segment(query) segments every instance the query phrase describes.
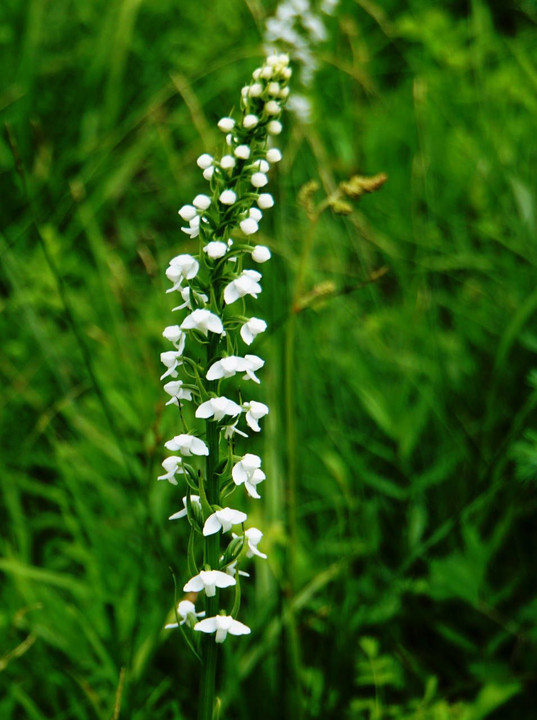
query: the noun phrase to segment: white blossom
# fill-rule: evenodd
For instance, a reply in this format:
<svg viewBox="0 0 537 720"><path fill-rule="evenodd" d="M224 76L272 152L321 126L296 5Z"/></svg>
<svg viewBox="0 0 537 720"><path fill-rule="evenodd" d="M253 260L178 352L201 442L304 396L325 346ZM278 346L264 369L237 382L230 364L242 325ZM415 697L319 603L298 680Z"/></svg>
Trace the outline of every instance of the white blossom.
<svg viewBox="0 0 537 720"><path fill-rule="evenodd" d="M262 289L258 282L261 278L261 273L254 270L244 270L240 276L227 285L224 291L224 300L226 304L231 304L241 297L246 295L250 295L256 298Z"/></svg>
<svg viewBox="0 0 537 720"><path fill-rule="evenodd" d="M264 104L266 105L264 107L266 113L270 115L279 115L281 112L281 107L278 102L274 100L271 100Z"/></svg>
<svg viewBox="0 0 537 720"><path fill-rule="evenodd" d="M235 464L232 470L232 478L237 486L244 484L245 488L250 496L259 500L260 496L256 489L256 485L265 480L266 476L264 472L260 469L261 465L261 459L256 454L247 453Z"/></svg>
<svg viewBox="0 0 537 720"><path fill-rule="evenodd" d="M249 210L249 218L251 218L258 222L262 219L262 213L260 209L255 207L251 207Z"/></svg>
<svg viewBox="0 0 537 720"><path fill-rule="evenodd" d="M231 529L233 525L244 523L247 519L247 515L243 512L226 507L216 511L206 519L203 529L203 535L208 536L216 533L220 531L227 532Z"/></svg>
<svg viewBox="0 0 537 720"><path fill-rule="evenodd" d="M222 615L218 615L200 621L194 626L194 630L206 633L216 633L215 638L215 643L223 643L228 633L232 635L241 635L250 634L250 628L244 624L234 619L230 616Z"/></svg>
<svg viewBox="0 0 537 720"><path fill-rule="evenodd" d="M247 129L252 129L257 126L259 122L259 118L254 114L248 114L244 117L243 122L243 127Z"/></svg>
<svg viewBox="0 0 537 720"><path fill-rule="evenodd" d="M282 157L281 151L277 148L270 148L267 152L266 157L270 164L271 163L276 163L280 161L281 161Z"/></svg>
<svg viewBox="0 0 537 720"><path fill-rule="evenodd" d="M171 520L180 519L187 516L187 495L181 499L182 500L184 508L181 510L173 514L168 518ZM201 504L199 495L191 494L190 499L191 504L197 506L201 511Z"/></svg>
<svg viewBox="0 0 537 720"><path fill-rule="evenodd" d="M240 159L245 160L249 159L251 151L248 145L243 144L236 147L234 151L235 156Z"/></svg>
<svg viewBox="0 0 537 720"><path fill-rule="evenodd" d="M262 95L263 91L263 85L258 82L254 82L248 89L248 93L250 97L258 97Z"/></svg>
<svg viewBox="0 0 537 720"><path fill-rule="evenodd" d="M201 456L206 456L209 454L209 450L206 444L201 439L189 434L180 434L165 443L165 447L173 452L179 452L186 457L194 455Z"/></svg>
<svg viewBox="0 0 537 720"><path fill-rule="evenodd" d="M264 187L268 182L268 178L266 174L262 172L256 172L252 174L250 179L251 183L254 187L259 188Z"/></svg>
<svg viewBox="0 0 537 720"><path fill-rule="evenodd" d="M160 354L161 362L169 369L159 378L162 380L170 376L174 378L178 376L177 367L183 363L180 359L182 355L182 352L176 351L167 351Z"/></svg>
<svg viewBox="0 0 537 720"><path fill-rule="evenodd" d="M208 209L211 203L211 198L204 194L200 194L195 197L193 201L193 205L200 210L204 210Z"/></svg>
<svg viewBox="0 0 537 720"><path fill-rule="evenodd" d="M263 263L267 261L271 258L271 253L268 247L259 245L254 248L251 254L253 260L258 263Z"/></svg>
<svg viewBox="0 0 537 720"><path fill-rule="evenodd" d="M212 398L201 404L197 409L195 414L196 418L207 419L211 417L216 421L220 421L227 415L234 417L242 412L241 406L225 397L218 397Z"/></svg>
<svg viewBox="0 0 537 720"><path fill-rule="evenodd" d="M257 202L258 206L262 209L268 209L274 206L274 201L273 196L269 193L262 193L257 197Z"/></svg>
<svg viewBox="0 0 537 720"><path fill-rule="evenodd" d="M233 577L235 577L237 574L246 577L250 577L250 574L246 572L241 570L237 570L237 561L234 562L225 567L225 572Z"/></svg>
<svg viewBox="0 0 537 720"><path fill-rule="evenodd" d="M197 237L199 234L200 220L200 216L196 215L189 223L189 228L183 227L180 229L186 234L193 238Z"/></svg>
<svg viewBox="0 0 537 720"><path fill-rule="evenodd" d="M188 222L194 218L197 214L196 208L192 205L186 205L182 206L178 212L182 219Z"/></svg>
<svg viewBox="0 0 537 720"><path fill-rule="evenodd" d="M178 483L174 476L178 473L184 475L184 471L181 466L182 464L182 459L178 457L174 456L169 456L162 462L162 466L165 470L167 472L156 479L161 480L165 480L169 481L172 485L177 485Z"/></svg>
<svg viewBox="0 0 537 720"><path fill-rule="evenodd" d="M180 288L179 291L182 296L184 303L171 309L174 311L181 310L185 308L192 309L192 303L191 296L192 294L190 286L185 286L187 287ZM208 302L208 296L203 293L194 293L195 296L200 299L204 302Z"/></svg>
<svg viewBox="0 0 537 720"><path fill-rule="evenodd" d="M212 178L214 174L215 169L214 166L208 166L202 173L205 180L210 181Z"/></svg>
<svg viewBox="0 0 537 720"><path fill-rule="evenodd" d="M251 167L254 168L262 173L266 173L269 171L270 167L269 163L264 159L259 159L252 163Z"/></svg>
<svg viewBox="0 0 537 720"><path fill-rule="evenodd" d="M183 588L184 592L200 592L204 589L208 598L216 595L215 588L226 588L236 585L236 580L224 572L216 570L202 571L199 574L190 579Z"/></svg>
<svg viewBox="0 0 537 720"><path fill-rule="evenodd" d="M222 257L227 253L228 247L227 243L220 241L212 241L203 247L203 251L206 253L209 258L214 259L218 259Z"/></svg>
<svg viewBox="0 0 537 720"><path fill-rule="evenodd" d="M257 335L265 331L267 327L267 323L263 320L255 317L253 317L241 326L240 333L242 340L248 345L252 344L253 341Z"/></svg>
<svg viewBox="0 0 537 720"><path fill-rule="evenodd" d="M182 354L185 346L186 334L180 329L179 325L172 325L165 328L162 334L166 339L173 343L179 353Z"/></svg>
<svg viewBox="0 0 537 720"><path fill-rule="evenodd" d="M206 309L196 309L186 317L181 326L182 330L195 329L199 331L207 337L209 331L218 334L223 334L224 330L222 322L220 318Z"/></svg>
<svg viewBox="0 0 537 720"><path fill-rule="evenodd" d="M205 617L205 611L196 612L195 605L191 601L187 600L183 600L179 602L177 609L177 614L181 619L179 623L170 623L165 625L165 629L172 629L176 628L180 625L184 625L189 616L200 617Z"/></svg>
<svg viewBox="0 0 537 720"><path fill-rule="evenodd" d="M257 549L257 546L263 537L263 533L259 529L255 528L250 528L245 531L244 536L246 540L248 545L248 549L246 553L246 557L251 557L255 555L264 559L268 556Z"/></svg>
<svg viewBox="0 0 537 720"><path fill-rule="evenodd" d="M245 219L240 222L240 227L242 231L245 235L249 235L254 234L258 231L258 223L254 218L250 217Z"/></svg>
<svg viewBox="0 0 537 720"><path fill-rule="evenodd" d="M267 86L267 90L268 94L274 96L278 96L280 92L280 85L278 82L272 81L274 82L270 82Z"/></svg>
<svg viewBox="0 0 537 720"><path fill-rule="evenodd" d="M281 122L277 120L271 120L267 125L267 132L272 135L277 135L281 133L283 128Z"/></svg>
<svg viewBox="0 0 537 720"><path fill-rule="evenodd" d="M256 401L251 401L243 403L242 407L246 412L246 421L249 427L256 432L260 432L260 428L258 420L268 414L269 408L263 403Z"/></svg>
<svg viewBox="0 0 537 720"><path fill-rule="evenodd" d="M234 119L227 117L223 117L218 123L218 128L223 132L229 132L234 129L235 124L235 120L232 120Z"/></svg>
<svg viewBox="0 0 537 720"><path fill-rule="evenodd" d="M219 195L219 201L223 204L228 205L232 205L237 201L237 196L235 192L231 190L225 190Z"/></svg>
<svg viewBox="0 0 537 720"><path fill-rule="evenodd" d="M213 162L213 158L210 154L204 153L197 158L197 164L200 168L200 169L204 170L211 166Z"/></svg>
<svg viewBox="0 0 537 720"><path fill-rule="evenodd" d="M163 388L166 393L171 396L170 400L166 402L166 406L172 404L179 406L181 400L192 401L192 390L183 387L183 380L174 380L165 384Z"/></svg>
<svg viewBox="0 0 537 720"><path fill-rule="evenodd" d="M234 168L236 164L236 159L231 155L223 155L220 161L220 167L226 170L229 170Z"/></svg>
<svg viewBox="0 0 537 720"><path fill-rule="evenodd" d="M167 278L174 284L172 288L168 289L166 292L172 292L182 287L183 280L189 280L194 278L197 274L199 270L199 263L193 256L186 254L181 254L171 259L168 267L166 271Z"/></svg>

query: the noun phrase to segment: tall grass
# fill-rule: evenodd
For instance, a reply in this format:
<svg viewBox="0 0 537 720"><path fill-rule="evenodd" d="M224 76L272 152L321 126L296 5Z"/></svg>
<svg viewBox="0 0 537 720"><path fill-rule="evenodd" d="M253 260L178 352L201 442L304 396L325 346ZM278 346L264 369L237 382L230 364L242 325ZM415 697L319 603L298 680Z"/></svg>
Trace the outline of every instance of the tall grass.
<svg viewBox="0 0 537 720"><path fill-rule="evenodd" d="M534 581L536 444L536 266L535 16L530 3L506 10L476 0L467 6L346 1L335 19L313 92L316 123L289 131L272 227L263 231L275 257L271 283L266 281L259 311L273 329L262 348L270 414L262 451L267 478L263 524L270 565L257 573L244 615L257 640L237 647L221 678L223 712L231 717L281 717L280 705L289 716L411 719L532 717L534 700L537 625ZM172 573L183 576L186 527L163 525L175 497L156 480L162 440L170 436L158 382L161 325L166 313L162 271L172 254L193 250L179 233L175 211L198 182L194 158L220 141L213 124L260 56L260 24L267 8L258 3L218 2L210 13L164 0L56 4L4 1L0 14L2 140L0 144L2 392L0 717L37 719L192 718L197 671L181 643L163 634L162 598L173 596ZM362 199L348 218L323 213L305 261L303 247L311 225L297 195L311 178L320 181L319 201L353 173L388 173L384 189ZM289 479L294 481L295 535L288 535ZM301 266L300 298L293 297Z"/></svg>

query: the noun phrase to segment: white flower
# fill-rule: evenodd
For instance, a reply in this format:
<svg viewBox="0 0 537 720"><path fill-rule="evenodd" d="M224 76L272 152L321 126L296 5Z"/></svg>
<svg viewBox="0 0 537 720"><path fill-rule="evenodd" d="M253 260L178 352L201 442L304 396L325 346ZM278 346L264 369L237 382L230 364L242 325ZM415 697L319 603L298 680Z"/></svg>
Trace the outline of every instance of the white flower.
<svg viewBox="0 0 537 720"><path fill-rule="evenodd" d="M210 206L211 202L210 197L204 194L198 194L193 201L193 205L197 208L201 210L206 210Z"/></svg>
<svg viewBox="0 0 537 720"><path fill-rule="evenodd" d="M277 135L281 133L283 128L281 122L277 120L271 120L267 125L267 132L272 135Z"/></svg>
<svg viewBox="0 0 537 720"><path fill-rule="evenodd" d="M221 396L222 397L211 398L207 401L201 404L197 409L195 414L196 418L207 419L213 416L215 421L220 421L227 415L234 417L242 412L241 406L225 397Z"/></svg>
<svg viewBox="0 0 537 720"><path fill-rule="evenodd" d="M267 114L272 115L279 115L281 112L281 108L279 104L279 103L274 100L271 100L266 103L265 104L264 108Z"/></svg>
<svg viewBox="0 0 537 720"><path fill-rule="evenodd" d="M265 173L261 172L256 172L252 174L250 179L251 183L254 187L259 188L264 187L268 183L268 179Z"/></svg>
<svg viewBox="0 0 537 720"><path fill-rule="evenodd" d="M207 245L203 247L203 251L207 254L209 258L213 259L217 259L223 257L226 253L228 249L227 243L220 241L210 241Z"/></svg>
<svg viewBox="0 0 537 720"><path fill-rule="evenodd" d="M232 120L234 119L227 117L223 117L218 123L218 128L223 132L229 132L234 128L235 124L235 120Z"/></svg>
<svg viewBox="0 0 537 720"><path fill-rule="evenodd" d="M167 326L162 333L164 337L168 340L173 343L179 353L182 354L185 346L186 334L180 329L179 325L175 325L171 326Z"/></svg>
<svg viewBox="0 0 537 720"><path fill-rule="evenodd" d="M267 153L266 157L270 164L271 163L275 163L279 162L282 158L282 156L281 151L277 148L270 148L267 152Z"/></svg>
<svg viewBox="0 0 537 720"><path fill-rule="evenodd" d="M253 218L250 217L245 219L240 222L240 227L242 231L245 235L249 235L254 234L258 231L258 225L257 221Z"/></svg>
<svg viewBox="0 0 537 720"><path fill-rule="evenodd" d="M251 85L248 89L248 93L250 97L259 97L263 92L263 85L260 83L256 82Z"/></svg>
<svg viewBox="0 0 537 720"><path fill-rule="evenodd" d="M206 519L203 529L203 535L208 536L216 533L220 531L225 532L231 530L232 526L237 524L241 524L246 521L247 515L243 512L226 507L216 511Z"/></svg>
<svg viewBox="0 0 537 720"><path fill-rule="evenodd" d="M196 309L186 317L181 326L182 330L195 329L199 331L207 337L209 331L218 334L223 334L224 330L222 322L220 318L206 309Z"/></svg>
<svg viewBox="0 0 537 720"><path fill-rule="evenodd" d="M244 117L243 122L243 127L247 129L252 129L258 125L259 119L256 115L252 114L249 114Z"/></svg>
<svg viewBox="0 0 537 720"><path fill-rule="evenodd" d="M178 484L175 478L175 473L184 474L184 470L180 467L182 464L182 459L178 457L174 456L170 456L162 462L162 467L166 470L165 474L158 477L157 480L168 480L171 484L176 485Z"/></svg>
<svg viewBox="0 0 537 720"><path fill-rule="evenodd" d="M267 327L267 323L261 319L253 317L244 324L242 326L240 330L240 335L244 342L248 345L252 344L253 341L257 335L265 331Z"/></svg>
<svg viewBox="0 0 537 720"><path fill-rule="evenodd" d="M187 287L180 288L179 291L183 299L183 304L172 308L172 311L180 310L185 308L192 309L191 300L191 289L188 285ZM194 293L195 296L199 298L204 302L208 302L208 296L203 293Z"/></svg>
<svg viewBox="0 0 537 720"><path fill-rule="evenodd" d="M228 146L231 146L235 140L235 139L232 133L228 133L225 138L225 141Z"/></svg>
<svg viewBox="0 0 537 720"><path fill-rule="evenodd" d="M231 304L241 297L247 295L252 295L255 299L262 289L258 282L261 278L261 274L254 270L244 270L239 277L227 285L224 291L224 300L226 304Z"/></svg>
<svg viewBox="0 0 537 720"><path fill-rule="evenodd" d="M271 258L271 253L268 247L260 245L256 246L251 254L253 260L258 263L263 263L267 261Z"/></svg>
<svg viewBox="0 0 537 720"><path fill-rule="evenodd" d="M221 203L227 205L231 205L235 203L237 199L237 196L235 192L231 190L225 190L220 194L219 199Z"/></svg>
<svg viewBox="0 0 537 720"><path fill-rule="evenodd" d="M245 359L237 356L227 356L213 363L209 369L206 375L207 380L211 381L231 377L237 373L245 370Z"/></svg>
<svg viewBox="0 0 537 720"><path fill-rule="evenodd" d="M188 254L181 254L171 259L168 267L166 271L166 275L169 280L174 283L173 287L167 290L168 293L181 288L181 284L184 279L188 280L192 279L197 275L199 268L199 263L195 258Z"/></svg>
<svg viewBox="0 0 537 720"><path fill-rule="evenodd" d="M263 533L259 529L255 528L250 528L245 531L244 536L246 540L248 545L248 549L246 555L247 557L251 557L255 555L264 559L268 556L257 549L257 546L263 537Z"/></svg>
<svg viewBox="0 0 537 720"><path fill-rule="evenodd" d="M270 82L267 86L267 88L268 94L274 96L278 96L280 92L280 84L277 82Z"/></svg>
<svg viewBox="0 0 537 720"><path fill-rule="evenodd" d="M210 570L208 571L202 571L187 582L183 588L184 592L200 592L204 589L208 598L216 595L215 588L224 588L234 586L237 581L224 572L216 570Z"/></svg>
<svg viewBox="0 0 537 720"><path fill-rule="evenodd" d="M262 193L257 197L257 202L258 206L262 209L268 209L274 206L274 201L273 196L269 193Z"/></svg>
<svg viewBox="0 0 537 720"><path fill-rule="evenodd" d="M247 380L249 379L258 384L261 383L255 374L255 372L264 366L265 362L259 357L255 355L247 354L244 359L245 363L244 367L245 373L243 379Z"/></svg>
<svg viewBox="0 0 537 720"><path fill-rule="evenodd" d="M200 168L200 169L204 170L211 166L213 162L213 158L210 154L204 153L197 158L197 164Z"/></svg>
<svg viewBox="0 0 537 720"><path fill-rule="evenodd" d="M246 421L249 427L256 432L260 432L260 427L257 421L269 413L269 408L263 403L256 401L244 402L242 406L246 413Z"/></svg>
<svg viewBox="0 0 537 720"><path fill-rule="evenodd" d="M238 146L237 146L234 151L235 156L240 159L245 160L249 159L250 155L250 149L248 145L243 144Z"/></svg>
<svg viewBox="0 0 537 720"><path fill-rule="evenodd" d="M249 495L254 498L259 499L260 497L256 489L256 485L265 480L266 476L264 472L260 469L261 465L261 459L256 455L248 453L242 457L240 461L235 464L232 470L232 476L234 481L237 486L244 484Z"/></svg>
<svg viewBox="0 0 537 720"><path fill-rule="evenodd" d="M223 615L218 615L213 617L202 620L194 626L194 630L206 633L216 633L215 640L218 643L223 643L228 633L232 635L241 635L250 634L251 631L249 627L229 616Z"/></svg>
<svg viewBox="0 0 537 720"><path fill-rule="evenodd" d="M234 168L236 164L236 162L235 158L231 155L223 155L220 161L220 167L226 170L229 170Z"/></svg>
<svg viewBox="0 0 537 720"><path fill-rule="evenodd" d="M252 167L257 169L258 170L262 173L266 173L269 171L270 167L269 163L265 160L264 159L260 159L252 163Z"/></svg>
<svg viewBox="0 0 537 720"><path fill-rule="evenodd" d="M265 79L269 79L271 78L273 74L273 70L272 68L268 66L264 66L261 70L261 77Z"/></svg>
<svg viewBox="0 0 537 720"><path fill-rule="evenodd" d="M179 452L185 457L194 455L201 456L208 456L209 452L207 445L200 439L192 435L186 434L180 434L165 443L165 447L173 452Z"/></svg>
<svg viewBox="0 0 537 720"><path fill-rule="evenodd" d="M192 205L183 205L178 212L182 219L188 222L194 218L197 214L196 208Z"/></svg>
<svg viewBox="0 0 537 720"><path fill-rule="evenodd" d="M201 216L197 215L189 222L189 228L183 227L180 229L186 234L193 238L197 237L199 235L200 217Z"/></svg>
<svg viewBox="0 0 537 720"><path fill-rule="evenodd" d="M226 440L232 439L233 435L236 434L246 438L249 436L241 430L239 430L237 426L238 420L234 423L225 427L224 436Z"/></svg>
<svg viewBox="0 0 537 720"><path fill-rule="evenodd" d="M181 357L183 352L175 351L167 351L160 354L160 359L163 364L168 368L166 372L159 378L162 380L169 376L174 377L174 378L178 376L177 367L182 364Z"/></svg>
<svg viewBox="0 0 537 720"><path fill-rule="evenodd" d="M182 620L178 623L170 623L165 625L165 629L172 629L184 624L187 620L189 615L196 617L204 617L206 611L196 612L195 606L190 600L184 600L179 603L177 609L177 614Z"/></svg>
<svg viewBox="0 0 537 720"><path fill-rule="evenodd" d="M192 390L183 388L183 380L174 380L165 384L163 389L172 398L165 404L167 405L174 404L178 406L180 405L180 400L192 401Z"/></svg>
<svg viewBox="0 0 537 720"><path fill-rule="evenodd" d="M249 218L251 218L258 222L262 219L262 214L261 210L255 207L251 207L249 211Z"/></svg>
<svg viewBox="0 0 537 720"><path fill-rule="evenodd" d="M215 169L214 166L211 166L207 168L202 173L205 180L210 181L212 178L214 174Z"/></svg>
<svg viewBox="0 0 537 720"><path fill-rule="evenodd" d="M181 499L185 508L173 514L168 518L171 520L180 519L187 516L187 498L186 496ZM190 497L190 502L201 510L200 496L192 494Z"/></svg>

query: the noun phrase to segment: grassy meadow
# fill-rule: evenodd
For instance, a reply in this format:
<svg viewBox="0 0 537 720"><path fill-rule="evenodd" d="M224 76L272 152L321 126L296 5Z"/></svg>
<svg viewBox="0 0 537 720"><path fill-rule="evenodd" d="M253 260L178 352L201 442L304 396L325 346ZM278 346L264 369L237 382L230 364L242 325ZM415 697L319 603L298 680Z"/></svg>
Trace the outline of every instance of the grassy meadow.
<svg viewBox="0 0 537 720"><path fill-rule="evenodd" d="M271 411L251 448L262 456L267 478L252 520L265 532L266 565L256 566L243 594L242 620L253 628L250 636L225 640L219 674L221 720L310 720L532 720L537 702L537 141L537 6L533 0L448 2L345 0L326 22L330 38L317 49L319 68L310 92L315 117L307 126L286 115L280 145L284 155L268 186L277 202L261 224L261 240L273 250L256 313L270 324L257 349L265 357L262 391ZM188 720L196 715L199 666L179 634L162 630L173 614L174 584L186 581L187 524L166 519L181 506L182 489L155 480L175 425L159 380L163 327L173 321L164 272L171 257L198 249L181 231L177 209L205 188L195 159L223 148L216 121L238 106L240 89L262 58L262 24L275 10L275 2L224 0L203 4L172 0L2 0L0 8L0 182L1 474L0 487L0 720ZM382 188L352 203L352 213L315 212L344 180L384 172L389 178Z"/></svg>

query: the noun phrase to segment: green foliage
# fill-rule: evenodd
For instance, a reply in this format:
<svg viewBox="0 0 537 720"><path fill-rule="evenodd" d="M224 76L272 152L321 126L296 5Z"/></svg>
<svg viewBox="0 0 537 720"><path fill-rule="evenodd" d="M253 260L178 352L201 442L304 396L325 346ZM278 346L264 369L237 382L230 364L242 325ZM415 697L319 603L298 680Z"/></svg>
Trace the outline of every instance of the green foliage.
<svg viewBox="0 0 537 720"><path fill-rule="evenodd" d="M312 93L316 123L287 132L283 163L273 179L278 204L261 229L275 257L264 278L260 312L273 329L262 346L270 415L259 451L267 473L261 519L270 563L251 578L244 618L253 636L226 641L221 681L222 717L336 717L351 720L507 720L532 717L537 628L534 574L537 447L536 272L535 11L531 3L447 3L347 0L329 24L331 34ZM0 718L178 720L194 716L198 668L180 637L161 630L173 608L173 578L186 575L187 527L165 519L180 507L183 490L156 483L163 442L173 434L172 416L164 411L158 359L169 309L163 274L170 256L194 248L179 229L175 210L204 188L194 159L222 141L214 123L238 101L240 88L261 55L259 28L270 4L219 2L204 10L199 4L130 0L54 2L4 0L0 9L0 94L1 286L2 470L0 512ZM297 198L308 180L319 180L318 204L351 174L388 173L384 188L360 199L349 217L323 212L314 228Z"/></svg>

